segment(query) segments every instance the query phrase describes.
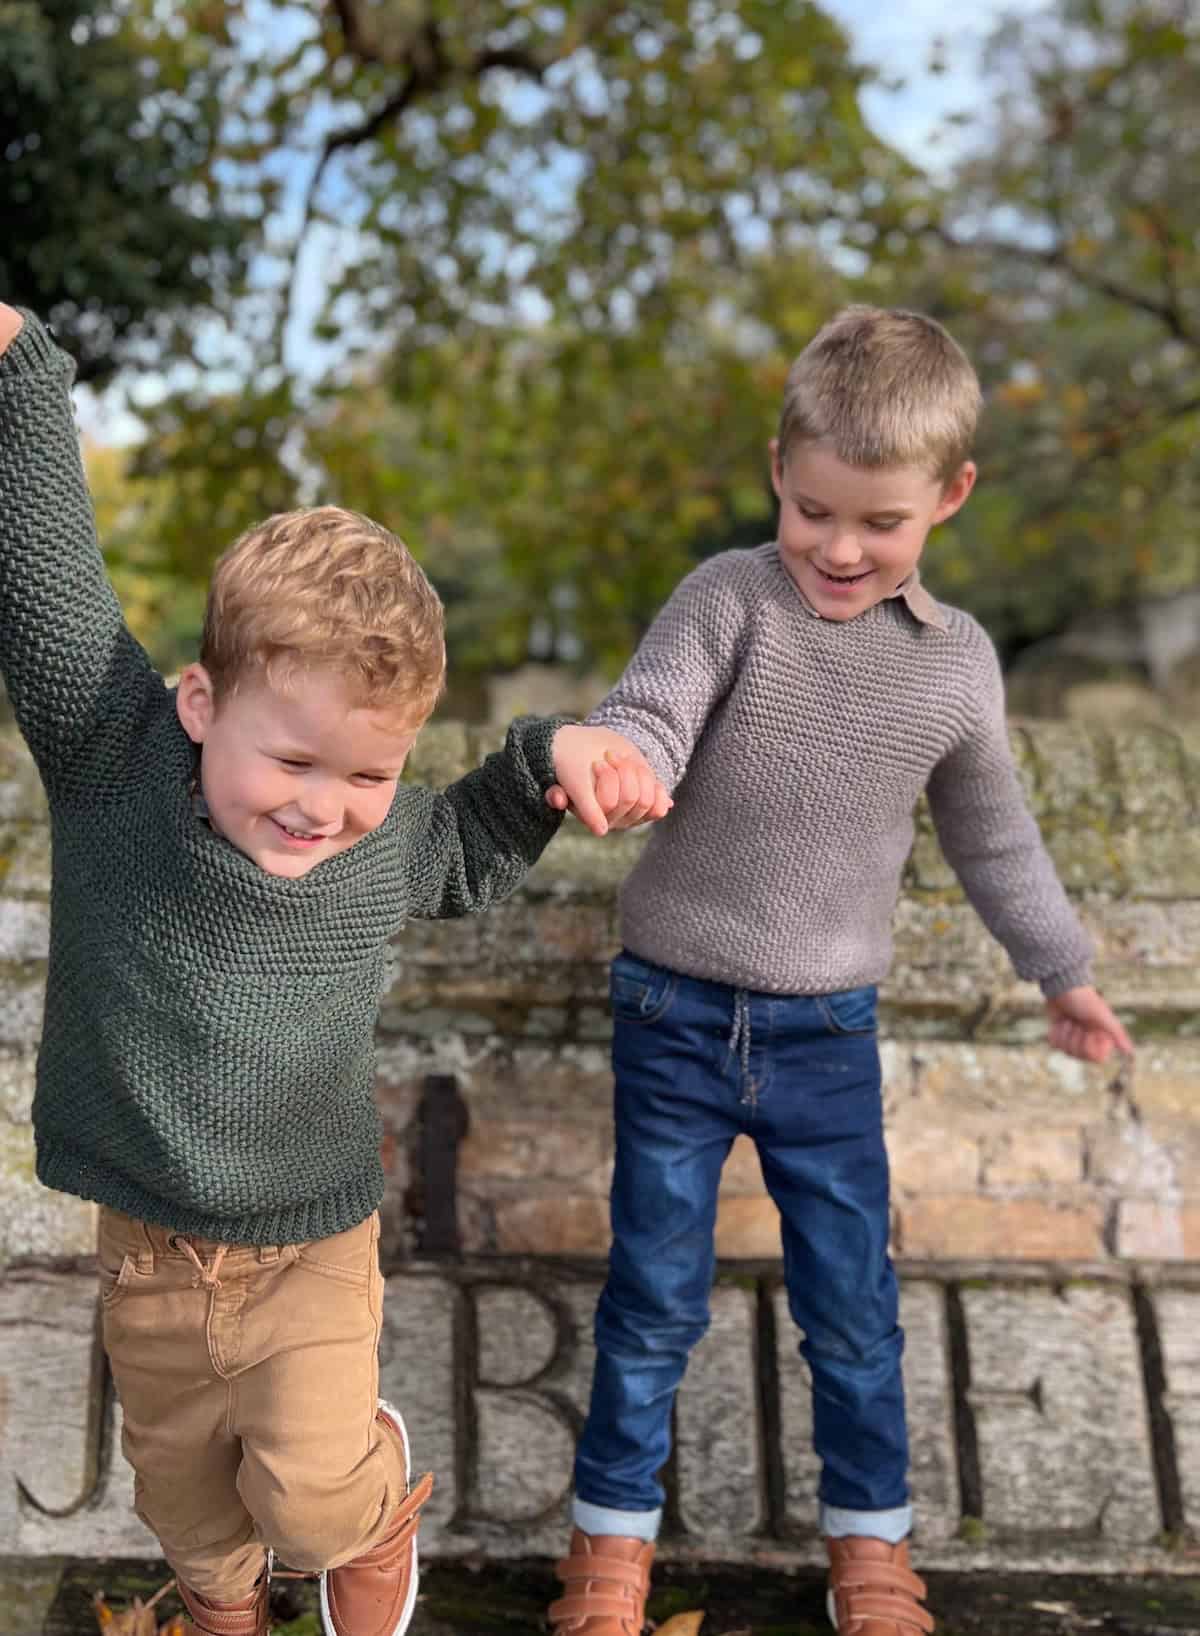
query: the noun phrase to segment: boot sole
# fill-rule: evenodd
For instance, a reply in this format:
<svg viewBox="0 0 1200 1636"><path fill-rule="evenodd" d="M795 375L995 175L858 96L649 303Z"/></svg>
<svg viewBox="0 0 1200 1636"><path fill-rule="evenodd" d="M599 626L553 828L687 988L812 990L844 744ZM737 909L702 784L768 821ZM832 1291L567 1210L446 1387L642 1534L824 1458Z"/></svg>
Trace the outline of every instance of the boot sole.
<svg viewBox="0 0 1200 1636"><path fill-rule="evenodd" d="M412 1620L418 1588L418 1543L414 1535L411 1551L411 1568L407 1596L398 1621L390 1636L404 1636ZM399 1411L381 1398L377 1407L384 1414L399 1436L404 1456L406 1489L411 1483L411 1455L407 1431ZM337 1636L328 1603L327 1588L327 1572L320 1573L320 1612L324 1636Z"/></svg>

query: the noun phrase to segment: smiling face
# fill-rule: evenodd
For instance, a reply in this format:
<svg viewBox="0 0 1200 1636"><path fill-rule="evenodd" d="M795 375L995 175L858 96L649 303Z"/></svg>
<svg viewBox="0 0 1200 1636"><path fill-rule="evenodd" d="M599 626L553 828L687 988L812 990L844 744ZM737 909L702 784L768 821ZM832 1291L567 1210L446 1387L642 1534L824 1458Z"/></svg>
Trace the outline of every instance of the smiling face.
<svg viewBox="0 0 1200 1636"><path fill-rule="evenodd" d="M811 606L825 619L848 620L895 593L916 567L930 529L957 511L967 498L975 481L975 466L967 461L947 483L916 467L862 468L845 463L823 444L797 443L781 463L776 442L771 445L773 486L780 503L778 540L781 563Z"/></svg>
<svg viewBox="0 0 1200 1636"><path fill-rule="evenodd" d="M318 864L348 849L383 823L392 803L398 778L418 731L397 721L396 715L356 704L340 675L313 670L295 678L284 691L262 678L249 678L217 701L206 668L195 663L182 672L176 707L185 732L201 747L200 782L212 828L269 874L294 879L306 874Z"/></svg>

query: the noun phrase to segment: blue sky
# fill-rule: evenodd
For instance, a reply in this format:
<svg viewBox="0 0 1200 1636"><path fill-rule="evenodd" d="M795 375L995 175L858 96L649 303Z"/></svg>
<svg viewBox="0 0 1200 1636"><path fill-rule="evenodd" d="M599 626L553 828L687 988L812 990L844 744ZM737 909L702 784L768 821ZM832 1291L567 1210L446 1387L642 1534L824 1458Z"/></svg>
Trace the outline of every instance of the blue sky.
<svg viewBox="0 0 1200 1636"><path fill-rule="evenodd" d="M982 45L993 28L1007 16L1025 16L1048 9L1045 0L972 0L971 4L950 5L949 0L834 0L821 0L822 7L843 24L860 58L904 85L894 92L872 89L863 98L864 112L878 133L928 169L936 169L940 156L953 156L953 135L939 141L937 133L947 116L957 111L976 110L981 86L978 68ZM932 72L928 64L936 52L943 65L942 72Z"/></svg>

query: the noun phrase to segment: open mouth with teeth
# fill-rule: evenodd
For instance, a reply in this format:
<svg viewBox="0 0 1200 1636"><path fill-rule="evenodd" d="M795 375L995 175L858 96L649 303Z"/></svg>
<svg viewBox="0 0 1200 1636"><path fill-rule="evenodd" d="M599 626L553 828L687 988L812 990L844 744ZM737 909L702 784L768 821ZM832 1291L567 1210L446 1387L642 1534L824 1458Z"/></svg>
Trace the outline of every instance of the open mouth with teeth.
<svg viewBox="0 0 1200 1636"><path fill-rule="evenodd" d="M841 587L849 587L860 583L870 576L875 571L872 569L850 575L833 574L814 564L818 575L824 582Z"/></svg>
<svg viewBox="0 0 1200 1636"><path fill-rule="evenodd" d="M271 821L282 836L291 842L300 846L313 845L327 838L325 835L293 829L272 817Z"/></svg>

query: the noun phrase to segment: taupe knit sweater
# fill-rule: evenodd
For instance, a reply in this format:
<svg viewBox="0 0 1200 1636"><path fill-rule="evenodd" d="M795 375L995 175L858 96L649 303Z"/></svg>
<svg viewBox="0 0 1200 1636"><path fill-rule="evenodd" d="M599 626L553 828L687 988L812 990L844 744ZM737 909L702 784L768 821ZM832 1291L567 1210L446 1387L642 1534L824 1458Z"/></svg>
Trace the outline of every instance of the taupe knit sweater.
<svg viewBox="0 0 1200 1636"><path fill-rule="evenodd" d="M885 600L847 622L820 619L801 597L772 543L710 558L679 585L612 693L588 719L621 732L638 745L675 796L674 810L655 827L621 894L621 936L632 952L682 973L758 990L788 994L832 992L881 980L891 961L891 919L912 840L914 806L926 789L944 852L986 925L1005 947L1020 976L1038 981L1048 997L1089 980L1090 945L1059 882L1023 796L1006 734L1001 673L991 641L971 616L919 594Z"/></svg>
<svg viewBox="0 0 1200 1636"><path fill-rule="evenodd" d="M183 1232L225 1241L275 1244L320 1238L353 1226L377 1207L383 1190L379 1118L373 1098L374 1030L390 938L407 918L468 915L515 888L559 824L542 797L553 777L550 746L559 721L528 718L511 729L506 748L443 793L401 785L383 826L299 879L272 877L208 827L194 805L196 751L177 720L173 696L126 628L98 551L68 391L72 365L29 316L0 362L0 661L18 719L49 795L53 839L51 948L34 1114L38 1175L44 1183Z"/></svg>

